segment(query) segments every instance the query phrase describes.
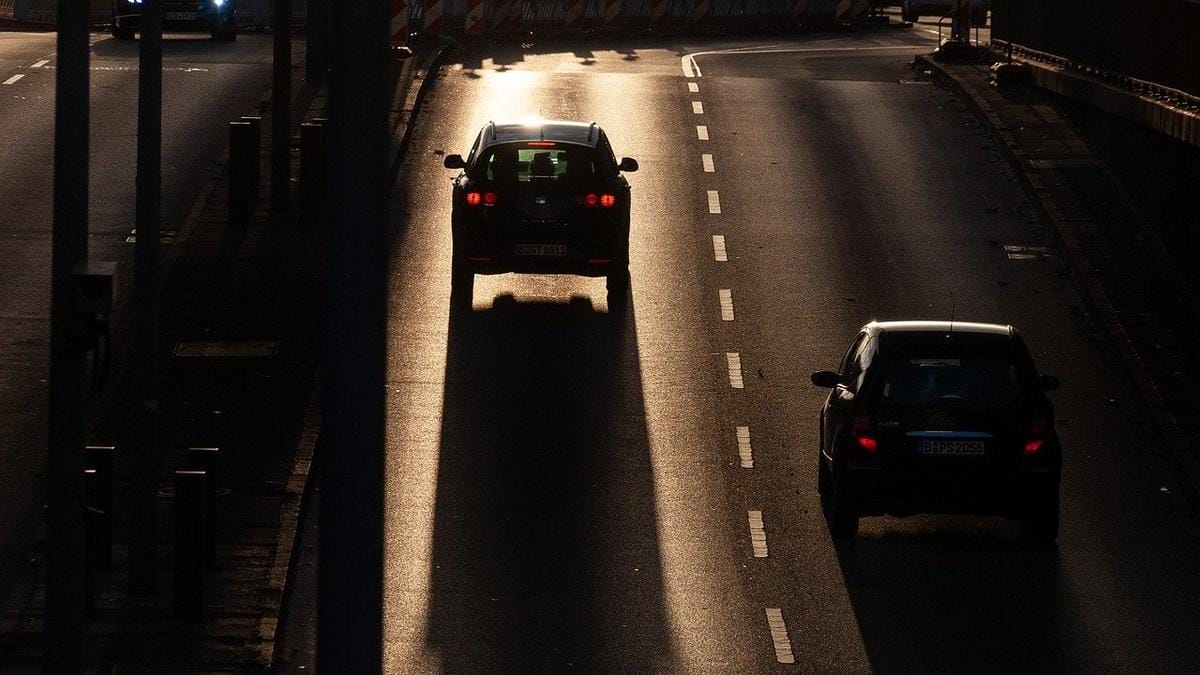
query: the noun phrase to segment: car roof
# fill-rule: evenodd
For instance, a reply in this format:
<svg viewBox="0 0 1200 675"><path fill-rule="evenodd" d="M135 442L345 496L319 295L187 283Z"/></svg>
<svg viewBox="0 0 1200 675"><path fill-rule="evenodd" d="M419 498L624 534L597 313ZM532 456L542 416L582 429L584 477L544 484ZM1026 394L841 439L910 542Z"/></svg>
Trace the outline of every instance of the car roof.
<svg viewBox="0 0 1200 675"><path fill-rule="evenodd" d="M585 145L593 147L597 145L600 135L600 127L594 122L585 122L537 119L512 122L489 122L483 133L484 146L500 143L531 141L552 141Z"/></svg>
<svg viewBox="0 0 1200 675"><path fill-rule="evenodd" d="M883 322L873 321L864 328L872 332L894 333L909 332L947 333L960 333L998 335L1009 337L1013 336L1016 331L1011 325L1003 324L953 321L936 321L923 320L919 321L889 321Z"/></svg>
<svg viewBox="0 0 1200 675"><path fill-rule="evenodd" d="M864 327L871 334L878 338L881 353L901 358L968 356L1006 356L1024 359L1024 349L1017 333L1011 326L998 324L951 321L903 321L899 322L873 322Z"/></svg>

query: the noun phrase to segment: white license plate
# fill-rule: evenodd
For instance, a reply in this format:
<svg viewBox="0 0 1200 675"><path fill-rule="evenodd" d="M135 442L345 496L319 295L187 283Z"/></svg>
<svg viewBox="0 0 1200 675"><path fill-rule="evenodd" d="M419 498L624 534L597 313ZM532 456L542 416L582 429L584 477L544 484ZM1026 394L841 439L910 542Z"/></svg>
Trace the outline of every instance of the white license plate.
<svg viewBox="0 0 1200 675"><path fill-rule="evenodd" d="M954 440L950 439L942 440L923 440L918 443L918 454L925 456L983 456L985 452L985 445L983 440Z"/></svg>
<svg viewBox="0 0 1200 675"><path fill-rule="evenodd" d="M517 244L514 248L514 253L519 256L567 256L567 246L560 244Z"/></svg>
<svg viewBox="0 0 1200 675"><path fill-rule="evenodd" d="M197 12L165 12L164 16L166 20L187 21L193 21L197 19Z"/></svg>

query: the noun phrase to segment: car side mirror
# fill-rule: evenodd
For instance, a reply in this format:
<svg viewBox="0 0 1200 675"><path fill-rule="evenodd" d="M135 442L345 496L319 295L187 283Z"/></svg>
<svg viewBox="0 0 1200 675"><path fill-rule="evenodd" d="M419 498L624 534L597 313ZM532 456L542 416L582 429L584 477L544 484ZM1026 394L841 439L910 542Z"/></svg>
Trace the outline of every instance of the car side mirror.
<svg viewBox="0 0 1200 675"><path fill-rule="evenodd" d="M443 164L446 169L462 169L466 168L466 164L461 155L455 154L451 154L444 157Z"/></svg>
<svg viewBox="0 0 1200 675"><path fill-rule="evenodd" d="M618 167L621 172L636 172L639 167L637 160L627 157L625 157L620 160Z"/></svg>
<svg viewBox="0 0 1200 675"><path fill-rule="evenodd" d="M1054 376L1044 375L1039 376L1039 382L1043 391L1050 392L1057 390L1060 385L1060 380Z"/></svg>
<svg viewBox="0 0 1200 675"><path fill-rule="evenodd" d="M819 371L812 374L810 378L813 385L824 388L836 388L840 383L840 377L837 373L829 371Z"/></svg>

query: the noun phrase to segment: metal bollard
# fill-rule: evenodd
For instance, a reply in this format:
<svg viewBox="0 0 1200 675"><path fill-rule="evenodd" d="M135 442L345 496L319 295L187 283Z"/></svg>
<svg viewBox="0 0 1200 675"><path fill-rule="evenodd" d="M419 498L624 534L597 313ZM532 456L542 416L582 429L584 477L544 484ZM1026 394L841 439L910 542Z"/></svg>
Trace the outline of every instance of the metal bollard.
<svg viewBox="0 0 1200 675"><path fill-rule="evenodd" d="M301 184L301 222L306 226L315 226L320 223L321 207L323 199L323 128L321 124L305 123L300 127L301 153L300 180Z"/></svg>
<svg viewBox="0 0 1200 675"><path fill-rule="evenodd" d="M233 227L245 227L249 219L251 194L251 145L253 141L253 125L247 121L229 122L230 135L229 162L229 225Z"/></svg>
<svg viewBox="0 0 1200 675"><path fill-rule="evenodd" d="M262 116L241 116L240 121L251 123L253 131L250 146L249 164L251 171L250 183L252 199L257 200L261 197L261 138Z"/></svg>
<svg viewBox="0 0 1200 675"><path fill-rule="evenodd" d="M85 446L85 468L95 471L93 492L89 492L88 505L97 510L94 526L95 544L95 566L100 569L110 569L112 565L112 535L113 523L112 502L113 480L113 458L115 451L114 446Z"/></svg>
<svg viewBox="0 0 1200 675"><path fill-rule="evenodd" d="M174 611L177 617L188 619L200 619L203 608L205 525L204 521L205 510L204 497L206 476L204 471L188 470L175 471L175 516Z"/></svg>
<svg viewBox="0 0 1200 675"><path fill-rule="evenodd" d="M206 569L212 570L217 569L216 554L216 500L218 485L218 475L220 448L211 447L194 447L188 449L188 465L193 469L203 471L207 477L204 482L205 514L204 512L205 532L204 560Z"/></svg>

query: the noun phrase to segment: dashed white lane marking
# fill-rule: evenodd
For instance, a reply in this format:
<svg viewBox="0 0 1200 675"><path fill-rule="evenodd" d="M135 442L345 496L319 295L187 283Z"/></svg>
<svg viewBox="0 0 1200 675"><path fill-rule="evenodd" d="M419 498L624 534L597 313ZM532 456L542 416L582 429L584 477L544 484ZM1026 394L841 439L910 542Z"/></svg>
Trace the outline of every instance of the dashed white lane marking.
<svg viewBox="0 0 1200 675"><path fill-rule="evenodd" d="M727 262L728 260L725 237L722 235L712 235L714 258L716 262Z"/></svg>
<svg viewBox="0 0 1200 675"><path fill-rule="evenodd" d="M751 538L753 556L757 558L764 558L768 557L768 552L765 528L761 511L748 511L748 521Z"/></svg>
<svg viewBox="0 0 1200 675"><path fill-rule="evenodd" d="M702 102L698 101L693 101L692 104L693 113L699 115L704 114L703 106Z"/></svg>
<svg viewBox="0 0 1200 675"><path fill-rule="evenodd" d="M15 83L21 79L26 75L23 74L17 74L12 76L3 82L3 85L11 85Z"/></svg>
<svg viewBox="0 0 1200 675"><path fill-rule="evenodd" d="M709 141L709 136L707 126L700 125L696 127L698 139L702 141Z"/></svg>
<svg viewBox="0 0 1200 675"><path fill-rule="evenodd" d="M46 65L49 61L48 59L44 59L36 62L31 65L31 68L37 69L42 67Z"/></svg>
<svg viewBox="0 0 1200 675"><path fill-rule="evenodd" d="M744 382L740 358L740 354L736 352L727 352L726 355L729 380L732 388L737 389L744 389Z"/></svg>
<svg viewBox="0 0 1200 675"><path fill-rule="evenodd" d="M754 468L750 434L750 430L748 426L737 426L736 431L738 451L742 468Z"/></svg>
<svg viewBox="0 0 1200 675"><path fill-rule="evenodd" d="M731 289L719 289L719 301L722 321L734 321L734 308Z"/></svg>
<svg viewBox="0 0 1200 675"><path fill-rule="evenodd" d="M765 608L766 616L778 662L788 664L795 663L795 659L787 632L787 628L782 614L782 610L778 608Z"/></svg>
<svg viewBox="0 0 1200 675"><path fill-rule="evenodd" d="M702 163L704 172L709 173L715 172L715 166L712 154L704 153L702 156Z"/></svg>
<svg viewBox="0 0 1200 675"><path fill-rule="evenodd" d="M721 208L719 198L718 191L714 190L708 190L707 194L709 214L721 214Z"/></svg>
<svg viewBox="0 0 1200 675"><path fill-rule="evenodd" d="M691 93L699 93L699 88L698 83L692 82L688 82L688 91Z"/></svg>

